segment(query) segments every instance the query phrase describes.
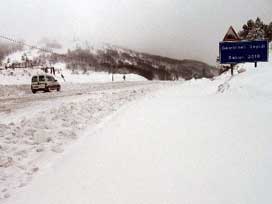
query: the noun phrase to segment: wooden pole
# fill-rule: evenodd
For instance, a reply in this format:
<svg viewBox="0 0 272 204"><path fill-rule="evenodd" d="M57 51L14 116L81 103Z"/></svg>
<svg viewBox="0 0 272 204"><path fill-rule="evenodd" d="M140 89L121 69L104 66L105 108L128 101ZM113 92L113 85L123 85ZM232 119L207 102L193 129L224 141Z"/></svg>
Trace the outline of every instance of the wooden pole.
<svg viewBox="0 0 272 204"><path fill-rule="evenodd" d="M111 66L112 79L112 83L114 81L113 68L113 66Z"/></svg>
<svg viewBox="0 0 272 204"><path fill-rule="evenodd" d="M233 77L234 73L234 66L235 65L231 64L231 74Z"/></svg>

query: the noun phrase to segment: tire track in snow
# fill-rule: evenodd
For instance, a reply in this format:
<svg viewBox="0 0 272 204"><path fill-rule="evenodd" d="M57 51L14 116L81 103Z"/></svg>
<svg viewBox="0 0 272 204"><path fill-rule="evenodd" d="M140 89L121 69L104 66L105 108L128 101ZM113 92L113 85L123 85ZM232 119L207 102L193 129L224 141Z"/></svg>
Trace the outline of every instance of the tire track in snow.
<svg viewBox="0 0 272 204"><path fill-rule="evenodd" d="M43 101L50 100L58 98L67 97L86 94L90 94L97 91L111 90L122 89L126 89L130 87L144 86L149 85L157 84L163 82L118 82L114 83L106 83L84 84L80 84L73 85L76 87L67 86L63 86L64 90L61 92L39 93L35 94L29 93L29 86L22 86L24 87L18 90L23 92L26 94L8 97L0 97L0 113L5 112L9 113L18 108L23 108L30 105L30 103ZM19 86L9 86L9 90L14 90L15 93Z"/></svg>
<svg viewBox="0 0 272 204"><path fill-rule="evenodd" d="M82 131L88 127L95 127L104 118L119 109L120 107L129 102L161 88L169 85L169 83L160 83L156 82L148 83L129 83L99 84L94 86L89 90L89 85L83 89L76 89L70 92L44 94L18 97L18 99L2 99L1 107L4 100L13 113L7 112L0 112L0 118L4 118L0 122L0 201L7 199L19 188L23 187L29 183L37 172L44 168L44 165L54 159L56 154L60 154L64 151L66 146L79 139Z"/></svg>

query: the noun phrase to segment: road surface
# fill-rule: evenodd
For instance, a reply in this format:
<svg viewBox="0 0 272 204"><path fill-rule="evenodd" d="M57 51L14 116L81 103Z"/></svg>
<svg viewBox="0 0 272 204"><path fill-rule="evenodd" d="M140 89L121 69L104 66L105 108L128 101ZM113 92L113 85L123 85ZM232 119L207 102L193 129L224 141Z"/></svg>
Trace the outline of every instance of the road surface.
<svg viewBox="0 0 272 204"><path fill-rule="evenodd" d="M272 153L271 126L272 113L271 108L271 89L267 89L268 92L260 92L264 88L257 82L243 75L231 80L223 93L218 93L218 80L213 81L205 80L193 81L162 90L130 103L115 114L94 131L92 126L87 127L83 132L80 140L60 155L59 159L54 161L45 169L40 169L31 183L23 188L19 188L16 194L7 200L7 204L58 204L62 203L69 204L79 203L84 204L98 203L135 204L143 203L154 204L162 203L173 204L183 203L194 204L229 204L244 203L248 204L271 203L272 178L271 173L272 168L271 157ZM267 84L271 84L271 80L267 77ZM264 78L263 74L260 79Z"/></svg>
<svg viewBox="0 0 272 204"><path fill-rule="evenodd" d="M61 92L40 93L34 94L31 93L28 86L10 86L6 87L11 95L0 96L0 200L10 196L14 190L23 186L27 185L38 170L43 167L43 162L52 159L56 158L56 154L63 152L68 145L72 144L79 139L86 128L89 127L95 128L106 118L130 102L140 98L159 89L167 87L173 83L166 82L119 82L117 83L77 84L64 86Z"/></svg>
<svg viewBox="0 0 272 204"><path fill-rule="evenodd" d="M124 90L130 88L134 88L152 85L161 84L165 84L167 83L152 81L143 81L141 82L126 82L104 83L97 83L75 84L66 84L62 85L62 89L60 93L55 91L49 93L39 92L35 94L32 93L29 85L12 85L0 86L1 90L0 95L0 112L9 112L17 108L29 106L32 102L36 102L50 100L54 99L74 96L87 94L91 94L98 91L105 91L110 90L114 91L119 90Z"/></svg>

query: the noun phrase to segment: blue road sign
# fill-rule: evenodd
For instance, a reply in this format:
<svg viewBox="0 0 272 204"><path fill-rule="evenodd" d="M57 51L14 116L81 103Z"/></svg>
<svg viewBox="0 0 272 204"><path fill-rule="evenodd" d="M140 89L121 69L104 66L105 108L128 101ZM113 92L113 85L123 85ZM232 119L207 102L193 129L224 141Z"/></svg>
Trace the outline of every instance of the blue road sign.
<svg viewBox="0 0 272 204"><path fill-rule="evenodd" d="M257 40L255 41L249 41L227 42L220 42L219 46L220 58L220 63L223 64L234 64L248 62L267 62L269 57L269 46L268 41L264 40Z"/></svg>

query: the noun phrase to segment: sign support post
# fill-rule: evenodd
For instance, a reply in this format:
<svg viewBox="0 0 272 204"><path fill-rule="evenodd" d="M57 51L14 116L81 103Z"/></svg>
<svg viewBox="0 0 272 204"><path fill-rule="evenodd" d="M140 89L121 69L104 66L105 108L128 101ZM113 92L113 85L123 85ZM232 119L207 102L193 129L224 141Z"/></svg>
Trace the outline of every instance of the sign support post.
<svg viewBox="0 0 272 204"><path fill-rule="evenodd" d="M257 68L257 63L260 62L268 62L269 56L269 44L267 40L255 40L251 41L247 40L241 40L238 35L232 27L230 27L230 28L223 40L223 42L220 42L219 45L220 63L223 64L230 64L231 74L233 77L234 67L235 65L241 63L254 63L255 68Z"/></svg>

